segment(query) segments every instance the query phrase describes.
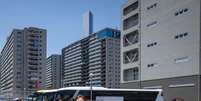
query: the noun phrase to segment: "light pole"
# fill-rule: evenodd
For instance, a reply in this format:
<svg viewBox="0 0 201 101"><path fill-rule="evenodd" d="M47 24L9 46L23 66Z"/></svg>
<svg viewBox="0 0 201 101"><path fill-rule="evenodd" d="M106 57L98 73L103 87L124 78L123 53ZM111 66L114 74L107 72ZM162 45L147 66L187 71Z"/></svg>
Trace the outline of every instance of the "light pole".
<svg viewBox="0 0 201 101"><path fill-rule="evenodd" d="M22 101L25 101L26 97L26 88L24 88L24 100Z"/></svg>
<svg viewBox="0 0 201 101"><path fill-rule="evenodd" d="M91 73L89 74L90 82L90 101L92 101L92 83L93 75L95 74Z"/></svg>

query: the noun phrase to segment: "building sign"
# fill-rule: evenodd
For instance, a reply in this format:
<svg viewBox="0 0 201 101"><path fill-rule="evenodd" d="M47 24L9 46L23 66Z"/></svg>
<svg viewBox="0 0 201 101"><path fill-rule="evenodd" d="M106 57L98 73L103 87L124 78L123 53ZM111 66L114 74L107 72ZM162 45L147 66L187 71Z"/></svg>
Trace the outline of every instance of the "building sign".
<svg viewBox="0 0 201 101"><path fill-rule="evenodd" d="M96 101L124 101L124 97L118 96L97 96L96 99Z"/></svg>

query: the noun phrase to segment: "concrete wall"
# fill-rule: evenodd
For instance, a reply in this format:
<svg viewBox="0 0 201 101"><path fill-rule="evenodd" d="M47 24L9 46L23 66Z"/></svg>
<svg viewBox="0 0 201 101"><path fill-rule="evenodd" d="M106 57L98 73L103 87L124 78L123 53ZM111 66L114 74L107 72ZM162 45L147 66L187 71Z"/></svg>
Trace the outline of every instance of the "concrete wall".
<svg viewBox="0 0 201 101"><path fill-rule="evenodd" d="M192 75L196 75L200 74L199 66L200 42L199 44L200 34L200 15L199 17L200 9L200 0L152 0L148 1L146 0L142 0L141 5L142 25L141 42L141 74L142 80L149 80L166 78L177 77L187 76ZM188 11L178 15L179 16L175 16L175 12L182 11L180 10L188 8ZM183 33L188 33L188 35L184 37L176 39L175 38L176 35L180 35ZM146 8L153 3L157 3L156 7L149 10ZM152 47L147 47L147 45L154 42L158 44ZM178 63L174 60L177 59L183 58L185 57L187 58L182 60ZM157 64L153 67L147 68L147 64ZM151 26L147 27L147 25L155 21L158 22Z"/></svg>

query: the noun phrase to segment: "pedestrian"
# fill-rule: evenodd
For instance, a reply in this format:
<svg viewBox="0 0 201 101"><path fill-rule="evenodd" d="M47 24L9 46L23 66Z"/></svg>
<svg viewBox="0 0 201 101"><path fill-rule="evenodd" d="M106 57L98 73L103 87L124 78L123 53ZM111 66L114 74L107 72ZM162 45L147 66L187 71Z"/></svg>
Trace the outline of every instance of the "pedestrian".
<svg viewBox="0 0 201 101"><path fill-rule="evenodd" d="M80 95L81 96L77 96L75 100L76 101L86 101L86 98L85 97Z"/></svg>

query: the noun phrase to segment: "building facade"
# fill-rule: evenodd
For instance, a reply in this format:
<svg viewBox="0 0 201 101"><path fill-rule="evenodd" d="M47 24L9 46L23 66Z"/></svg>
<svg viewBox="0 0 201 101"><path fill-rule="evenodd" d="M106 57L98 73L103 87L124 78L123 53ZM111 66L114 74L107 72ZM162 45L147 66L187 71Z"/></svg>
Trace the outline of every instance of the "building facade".
<svg viewBox="0 0 201 101"><path fill-rule="evenodd" d="M5 44L1 52L1 66L0 70L1 78L0 82L2 94L6 97L12 98L16 98L17 97L22 98L26 96L32 92L36 90L44 87L44 72L45 68L46 50L46 30L32 27L28 27L30 28L18 29L14 29L11 34L7 39Z"/></svg>
<svg viewBox="0 0 201 101"><path fill-rule="evenodd" d="M177 101L173 99L182 99L185 101L200 101L200 75L201 71L200 66L200 19L200 11L201 13L200 4L201 4L200 0L129 0L122 8L122 16L121 57L121 88L162 88L164 91L164 95L165 101Z"/></svg>
<svg viewBox="0 0 201 101"><path fill-rule="evenodd" d="M92 78L92 84L95 86L100 86L112 88L117 88L119 87L120 75L120 31L108 28L106 28L96 33L92 34L89 35L89 36L82 39L62 49L62 65L63 63L62 69L63 75L62 79L62 83L64 87L73 86L89 86L90 84L90 79L89 74L92 73L94 74Z"/></svg>
<svg viewBox="0 0 201 101"><path fill-rule="evenodd" d="M61 60L61 55L57 55L56 54L49 56L46 61L46 85L45 83L46 88L51 89L57 89L61 87L61 63L62 65Z"/></svg>

